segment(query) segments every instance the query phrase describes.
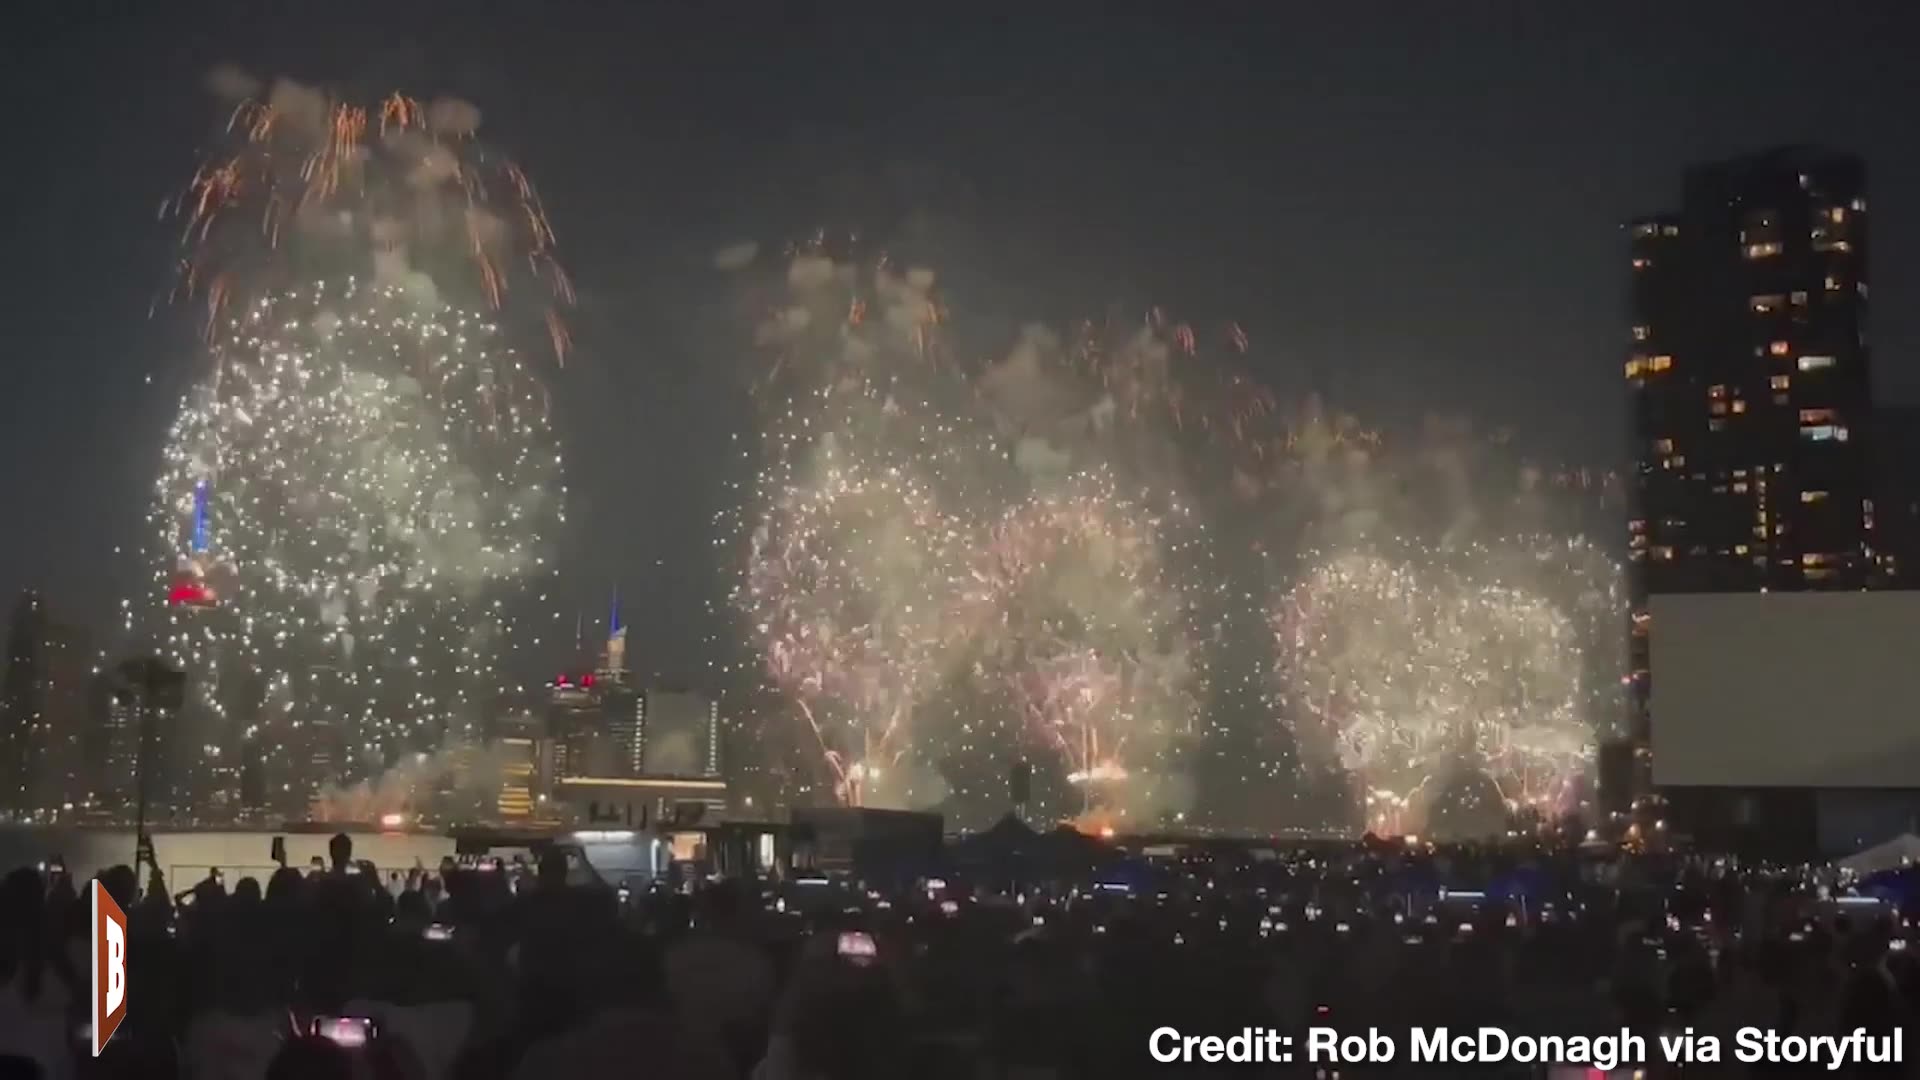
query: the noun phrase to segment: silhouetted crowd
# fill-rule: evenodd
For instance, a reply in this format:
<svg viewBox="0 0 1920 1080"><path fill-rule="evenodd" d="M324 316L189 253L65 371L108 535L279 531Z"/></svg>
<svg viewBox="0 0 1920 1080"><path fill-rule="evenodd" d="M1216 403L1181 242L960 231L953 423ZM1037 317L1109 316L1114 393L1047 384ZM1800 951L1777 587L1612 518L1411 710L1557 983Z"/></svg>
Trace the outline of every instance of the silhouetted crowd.
<svg viewBox="0 0 1920 1080"><path fill-rule="evenodd" d="M762 1080L918 1080L1119 1076L1334 1076L1311 1065L1156 1065L1147 1052L1155 1028L1230 1035L1243 1028L1494 1027L1535 1034L1730 1032L1750 1025L1806 1034L1908 1028L1920 1003L1920 965L1908 956L1899 898L1850 895L1850 885L1823 868L1752 866L1717 859L1351 845L1256 859L1189 857L1069 878L995 866L886 888L826 875L617 889L583 874L556 848L530 866L488 863L395 871L355 863L346 836L332 842L332 865L225 883L217 873L179 893L122 865L99 876L130 920L126 1021L97 1060L89 1046L89 917L83 888L58 870L16 869L0 888L0 1076L310 1080L540 1080L570 1076ZM1542 1067L1397 1066L1341 1068L1340 1075L1544 1076ZM1686 1075L1766 1075L1762 1066L1690 1068ZM1811 1075L1819 1066L1793 1065L1778 1075Z"/></svg>

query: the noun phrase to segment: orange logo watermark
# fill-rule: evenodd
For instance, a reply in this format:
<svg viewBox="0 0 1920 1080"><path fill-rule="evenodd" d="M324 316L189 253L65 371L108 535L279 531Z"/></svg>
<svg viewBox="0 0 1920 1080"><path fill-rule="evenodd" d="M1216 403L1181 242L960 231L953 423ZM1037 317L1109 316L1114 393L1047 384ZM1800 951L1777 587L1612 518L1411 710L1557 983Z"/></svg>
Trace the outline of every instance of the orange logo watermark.
<svg viewBox="0 0 1920 1080"><path fill-rule="evenodd" d="M97 1058L125 1017L127 1000L128 933L126 916L97 879L90 885L92 967L93 971L92 1018L92 1054Z"/></svg>

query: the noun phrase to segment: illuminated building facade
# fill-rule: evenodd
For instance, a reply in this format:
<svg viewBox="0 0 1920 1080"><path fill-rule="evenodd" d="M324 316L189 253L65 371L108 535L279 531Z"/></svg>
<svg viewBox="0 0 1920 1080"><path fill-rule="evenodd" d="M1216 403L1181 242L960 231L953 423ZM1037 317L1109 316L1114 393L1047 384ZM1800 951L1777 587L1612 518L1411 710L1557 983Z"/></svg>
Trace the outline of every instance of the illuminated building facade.
<svg viewBox="0 0 1920 1080"><path fill-rule="evenodd" d="M1645 596L1651 593L1857 588L1868 584L1874 563L1867 276L1868 211L1864 166L1857 157L1795 147L1702 166L1687 172L1681 213L1642 218L1630 224L1631 321L1625 373L1632 400L1634 472L1629 540L1636 594L1634 671L1646 699Z"/></svg>
<svg viewBox="0 0 1920 1080"><path fill-rule="evenodd" d="M1869 210L1861 158L1795 146L1699 166L1686 172L1680 211L1640 218L1629 224L1630 312L1624 373L1631 397L1633 465L1629 538L1634 603L1631 633L1632 736L1638 762L1636 787L1646 789L1654 697L1647 598L1652 594L1865 588L1877 582L1874 434L1867 327ZM1756 804L1771 797L1707 798L1687 798L1721 822L1812 818L1810 813Z"/></svg>

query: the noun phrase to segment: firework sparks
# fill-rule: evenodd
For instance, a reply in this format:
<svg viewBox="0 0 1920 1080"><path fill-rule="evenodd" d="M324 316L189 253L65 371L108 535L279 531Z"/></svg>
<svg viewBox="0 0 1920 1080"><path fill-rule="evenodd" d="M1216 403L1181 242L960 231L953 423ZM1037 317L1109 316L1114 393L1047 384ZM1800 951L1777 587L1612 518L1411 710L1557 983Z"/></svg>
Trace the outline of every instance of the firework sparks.
<svg viewBox="0 0 1920 1080"><path fill-rule="evenodd" d="M1177 735L1192 735L1197 707L1193 666L1197 659L1188 629L1191 606L1175 583L1159 521L1133 508L1105 483L1084 480L1092 490L1062 495L1039 495L1005 513L984 545L982 580L989 582L994 617L985 625L1031 734L1060 757L1088 803L1097 789L1114 787L1145 765L1158 769L1160 755Z"/></svg>
<svg viewBox="0 0 1920 1080"><path fill-rule="evenodd" d="M198 296L204 301L208 339L215 337L228 312L247 311L257 295L325 275L354 275L435 295L448 285L504 313L510 284L522 275L533 279L541 299L539 319L557 357L564 361L572 343L562 312L573 304L573 286L557 257L554 231L533 185L519 167L477 141L478 111L455 100L428 103L396 93L373 105L340 101L283 79L264 98L246 97L232 108L220 147L203 162L180 192L162 205L162 215L177 220L182 253L174 296Z"/></svg>
<svg viewBox="0 0 1920 1080"><path fill-rule="evenodd" d="M768 674L792 697L814 733L844 802L866 804L905 752L912 710L952 648L956 628L949 618L964 587L964 529L944 513L926 488L900 469L872 469L835 451L830 439L820 450L817 482L782 490L753 536L751 568L739 598L762 642Z"/></svg>
<svg viewBox="0 0 1920 1080"><path fill-rule="evenodd" d="M1355 553L1318 562L1274 605L1271 620L1277 651L1275 670L1278 701L1305 755L1333 762L1360 781L1371 827L1397 832L1421 828L1426 807L1459 770L1483 773L1498 787L1510 810L1559 811L1591 757L1596 722L1611 681L1588 654L1587 621L1606 611L1618 615L1618 590L1607 584L1548 574L1516 585L1488 576L1484 568L1499 561L1477 547L1459 558L1484 569L1475 577L1437 553L1420 552L1405 561ZM1570 606L1551 595L1575 581L1579 598ZM1510 564L1548 564L1545 557Z"/></svg>
<svg viewBox="0 0 1920 1080"><path fill-rule="evenodd" d="M270 772L319 756L335 775L365 776L402 756L474 736L479 714L504 687L497 665L513 627L512 594L550 574L545 548L560 514L559 457L537 396L511 391L520 362L482 316L422 304L397 288L347 285L265 295L226 323L211 347L216 370L191 391L170 433L150 521L150 558L161 592L177 569L185 529L203 525L191 561L221 599L214 609L129 610L129 622L161 639L162 649L194 674L209 767L234 769L245 755ZM287 789L291 809L303 809L308 794ZM210 503L204 522L194 522L201 498Z"/></svg>
<svg viewBox="0 0 1920 1080"><path fill-rule="evenodd" d="M1058 334L1028 329L998 363L955 362L932 273L837 263L818 241L792 253L780 279L756 297L755 399L763 408L756 476L730 521L747 569L735 596L760 668L788 699L806 737L819 747L841 797L894 801L937 768L942 785L923 802L971 799L998 817L1007 763L1033 757L1082 812L1109 801L1121 816L1162 776L1209 793L1245 787L1240 821L1283 824L1316 764L1356 775L1395 824L1423 812L1456 764L1466 763L1513 804L1545 810L1566 805L1611 705L1602 699L1617 674L1595 650L1619 629L1618 567L1590 546L1550 539L1540 497L1579 487L1522 464L1496 435L1444 423L1401 441L1312 402L1289 408L1239 368L1251 339L1237 326L1205 332L1158 312ZM1396 555L1293 562L1295 552L1384 550ZM1296 739L1267 739L1276 703ZM1186 800L1148 797L1170 811Z"/></svg>

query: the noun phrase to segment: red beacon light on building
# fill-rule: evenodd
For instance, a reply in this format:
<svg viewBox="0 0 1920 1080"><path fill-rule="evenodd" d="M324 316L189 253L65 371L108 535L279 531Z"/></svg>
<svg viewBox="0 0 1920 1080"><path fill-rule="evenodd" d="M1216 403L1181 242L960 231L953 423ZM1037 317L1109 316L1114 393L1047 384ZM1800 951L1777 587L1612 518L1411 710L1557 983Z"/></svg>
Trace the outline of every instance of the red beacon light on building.
<svg viewBox="0 0 1920 1080"><path fill-rule="evenodd" d="M189 562L175 573L167 593L168 606L203 609L219 607L218 595L206 582L198 567Z"/></svg>
<svg viewBox="0 0 1920 1080"><path fill-rule="evenodd" d="M218 606L218 599L211 589L202 583L192 580L176 582L169 590L167 599L170 606L196 608L212 608Z"/></svg>

